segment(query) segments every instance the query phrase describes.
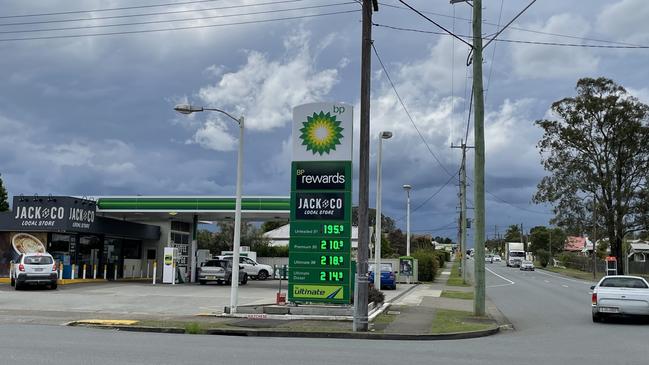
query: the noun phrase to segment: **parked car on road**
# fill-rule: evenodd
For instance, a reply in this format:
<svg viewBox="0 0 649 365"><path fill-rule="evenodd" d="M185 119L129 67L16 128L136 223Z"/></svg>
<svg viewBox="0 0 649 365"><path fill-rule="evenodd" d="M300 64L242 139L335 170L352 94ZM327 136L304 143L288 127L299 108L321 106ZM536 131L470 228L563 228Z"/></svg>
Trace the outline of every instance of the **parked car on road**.
<svg viewBox="0 0 649 365"><path fill-rule="evenodd" d="M47 285L53 290L57 288L58 273L57 272L57 266L52 256L47 253L26 253L21 255L13 267L10 281L15 290L19 290L28 285Z"/></svg>
<svg viewBox="0 0 649 365"><path fill-rule="evenodd" d="M381 289L385 288L388 289L396 290L396 277L392 267L392 263L381 263ZM374 283L374 276L375 264L370 264L368 273L369 277L369 282L372 286Z"/></svg>
<svg viewBox="0 0 649 365"><path fill-rule="evenodd" d="M614 315L621 316L649 316L649 284L644 278L635 276L606 276L600 280L597 284L591 287L592 293L592 318L593 322L601 322L605 317Z"/></svg>
<svg viewBox="0 0 649 365"><path fill-rule="evenodd" d="M219 284L225 283L229 285L231 283L232 275L232 260L225 260L213 259L207 261L198 268L198 281L202 286L208 282L216 282ZM245 285L249 278L241 264L239 267L239 282L241 285Z"/></svg>
<svg viewBox="0 0 649 365"><path fill-rule="evenodd" d="M253 279L264 280L268 278L273 276L273 269L270 265L260 264L250 258L241 256L239 258L239 263L243 266L244 270L248 276ZM217 256L218 259L228 260L232 261L233 256Z"/></svg>
<svg viewBox="0 0 649 365"><path fill-rule="evenodd" d="M533 262L528 260L523 260L520 265L520 270L527 271L534 271L535 269Z"/></svg>
<svg viewBox="0 0 649 365"><path fill-rule="evenodd" d="M502 260L501 256L499 255L494 255L493 258L493 262L501 262Z"/></svg>
<svg viewBox="0 0 649 365"><path fill-rule="evenodd" d="M493 257L493 255L489 255L491 254L485 256L485 262L492 263L494 262Z"/></svg>

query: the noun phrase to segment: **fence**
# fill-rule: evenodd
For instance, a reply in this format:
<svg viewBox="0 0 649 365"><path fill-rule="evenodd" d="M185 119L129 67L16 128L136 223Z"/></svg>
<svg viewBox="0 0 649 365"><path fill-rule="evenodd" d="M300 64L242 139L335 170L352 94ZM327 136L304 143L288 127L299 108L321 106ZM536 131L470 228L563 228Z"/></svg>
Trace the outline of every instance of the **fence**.
<svg viewBox="0 0 649 365"><path fill-rule="evenodd" d="M628 267L628 273L631 275L649 275L649 261L645 262L638 262L630 261Z"/></svg>

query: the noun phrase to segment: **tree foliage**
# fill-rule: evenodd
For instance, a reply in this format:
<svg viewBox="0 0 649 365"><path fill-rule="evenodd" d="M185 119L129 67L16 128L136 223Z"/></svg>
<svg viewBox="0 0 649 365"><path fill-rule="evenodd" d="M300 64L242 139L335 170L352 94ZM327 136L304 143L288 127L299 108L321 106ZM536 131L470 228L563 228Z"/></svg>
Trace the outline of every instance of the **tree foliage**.
<svg viewBox="0 0 649 365"><path fill-rule="evenodd" d="M522 242L522 233L520 229L520 225L510 225L507 229L504 236L504 240L507 242Z"/></svg>
<svg viewBox="0 0 649 365"><path fill-rule="evenodd" d="M548 251L548 254L556 255L563 251L566 235L561 228L550 228L543 226L537 226L530 229L529 251L534 252L541 250Z"/></svg>
<svg viewBox="0 0 649 365"><path fill-rule="evenodd" d="M5 212L9 210L8 197L8 195L3 183L3 181L0 173L0 212Z"/></svg>
<svg viewBox="0 0 649 365"><path fill-rule="evenodd" d="M649 129L647 121L649 107L628 94L623 87L606 78L585 78L579 80L576 87L577 95L560 100L552 104L552 110L559 120L539 120L535 122L545 132L537 146L540 150L543 167L550 174L541 180L534 198L537 203L552 203L555 216L552 222L570 231L583 230L592 222L594 207L597 214L597 224L605 229L597 231L610 239L612 252L618 259L618 270L623 273L622 240L626 234L640 230L645 223L648 204L646 179L649 172Z"/></svg>

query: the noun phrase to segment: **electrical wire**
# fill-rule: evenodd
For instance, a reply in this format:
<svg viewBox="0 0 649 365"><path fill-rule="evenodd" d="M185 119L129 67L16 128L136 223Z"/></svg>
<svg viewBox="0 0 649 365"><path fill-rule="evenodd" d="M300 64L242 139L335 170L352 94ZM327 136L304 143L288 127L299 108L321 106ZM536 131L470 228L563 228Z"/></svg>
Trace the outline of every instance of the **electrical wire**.
<svg viewBox="0 0 649 365"><path fill-rule="evenodd" d="M42 24L63 23L71 22L92 21L140 17L166 15L197 12L202 12L218 10L224 10L262 6L269 5L276 5L290 3L309 1L310 0L283 0L279 1L276 1L252 4L236 5L207 8L195 9L190 9L171 11L146 13L119 15L87 18L65 19L61 19L42 21L19 22L11 23L0 23L0 27L9 26L17 26Z"/></svg>
<svg viewBox="0 0 649 365"><path fill-rule="evenodd" d="M487 81L485 91L484 102L486 105L488 99L489 91L491 84L492 72L493 74L495 55L497 47L497 43L495 43L493 48ZM498 25L497 29L499 30L502 17L503 10L504 4L504 0L501 0L501 2L498 20Z"/></svg>
<svg viewBox="0 0 649 365"><path fill-rule="evenodd" d="M420 131L397 90L390 76L388 71L381 58L373 42L372 47L377 58L397 98L409 119L418 134L420 138L427 148L429 152L433 157L441 168L449 175L452 175L448 170L441 162L437 156L432 150Z"/></svg>
<svg viewBox="0 0 649 365"><path fill-rule="evenodd" d="M104 33L95 33L64 35L50 36L41 36L18 38L0 38L0 42L26 41L76 38L89 37L104 36L151 33L195 29L204 29L237 25L258 24L284 21L289 20L295 20L335 15L358 13L361 10L349 10L345 11L340 11L324 13L288 17L265 19L217 24L177 27L140 30L108 32Z"/></svg>
<svg viewBox="0 0 649 365"><path fill-rule="evenodd" d="M114 27L129 26L142 25L161 24L192 21L212 19L230 18L235 17L278 13L303 10L307 10L353 4L356 2L345 2L343 3L339 3L319 5L281 9L267 10L254 12L230 14L209 16L178 19L158 20L135 22L128 23L106 24L70 27L56 28L31 29L27 30L5 31L0 31L0 34L13 34L32 33L52 31L65 31L72 30L93 29Z"/></svg>
<svg viewBox="0 0 649 365"><path fill-rule="evenodd" d="M537 34L547 35L565 38L574 39L585 41L623 45L632 46L638 46L637 44L615 41L605 40L594 38L576 36L557 33L540 31L519 27L510 26L507 30L514 30L523 32L527 32ZM402 10L410 11L410 9L401 6L383 3L378 3L385 7L397 9ZM434 15L442 17L451 17L445 14L428 11L420 10L422 13ZM469 22L473 21L470 18L456 17L456 19L465 21ZM498 26L498 24L489 22L483 20L483 24L494 26Z"/></svg>
<svg viewBox="0 0 649 365"><path fill-rule="evenodd" d="M463 39L459 37L436 22L428 17L424 14L411 6L409 4L402 0L397 0L407 7L416 13L436 26L441 29L446 33L454 37L464 43L471 48L473 48L473 45Z"/></svg>
<svg viewBox="0 0 649 365"><path fill-rule="evenodd" d="M421 203L413 209L411 209L411 213L415 212L421 208L432 199L436 196L445 188L446 188L451 181L456 176L451 176L445 183L432 194ZM401 221L407 217L405 215L394 221L397 222Z"/></svg>
<svg viewBox="0 0 649 365"><path fill-rule="evenodd" d="M498 42L514 43L538 45L556 46L580 48L592 48L615 49L649 49L649 46L641 45L633 46L611 45L576 44L572 43L549 42L516 40L510 39L500 39L493 39ZM386 28L394 30L428 34L443 35L447 35L442 32L430 31L418 29L401 27L377 23L373 23L374 26ZM484 40L489 40L494 38L489 38L483 37ZM469 36L463 36L461 37L472 38Z"/></svg>
<svg viewBox="0 0 649 365"><path fill-rule="evenodd" d="M533 0L523 9L513 18L500 30L483 46L483 49L487 48L499 35L503 32L517 19L534 4L537 0Z"/></svg>
<svg viewBox="0 0 649 365"><path fill-rule="evenodd" d="M109 8L103 8L88 10L80 10L57 12L44 13L30 14L12 15L0 16L0 19L16 18L35 17L45 16L64 15L87 13L96 12L104 12L124 10L128 10L149 8L162 7L184 5L221 1L223 0L195 0L191 1L177 2L171 3L155 4L136 6L123 7Z"/></svg>

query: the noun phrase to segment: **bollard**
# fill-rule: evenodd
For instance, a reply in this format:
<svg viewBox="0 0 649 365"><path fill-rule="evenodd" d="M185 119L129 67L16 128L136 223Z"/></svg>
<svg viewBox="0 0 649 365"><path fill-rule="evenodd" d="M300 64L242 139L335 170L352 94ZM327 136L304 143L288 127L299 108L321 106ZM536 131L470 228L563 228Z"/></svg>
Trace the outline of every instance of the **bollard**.
<svg viewBox="0 0 649 365"><path fill-rule="evenodd" d="M107 280L107 264L104 265L103 278L105 280Z"/></svg>
<svg viewBox="0 0 649 365"><path fill-rule="evenodd" d="M95 264L92 265L93 269L93 279L96 280L97 276L97 265Z"/></svg>
<svg viewBox="0 0 649 365"><path fill-rule="evenodd" d="M117 278L117 264L115 264L114 269L114 279L116 282Z"/></svg>
<svg viewBox="0 0 649 365"><path fill-rule="evenodd" d="M10 262L10 279L14 277L14 263L12 262Z"/></svg>
<svg viewBox="0 0 649 365"><path fill-rule="evenodd" d="M86 278L86 264L83 264L83 274L82 276L85 281Z"/></svg>
<svg viewBox="0 0 649 365"><path fill-rule="evenodd" d="M71 280L74 280L75 278L75 276L76 264L72 264L71 271Z"/></svg>
<svg viewBox="0 0 649 365"><path fill-rule="evenodd" d="M148 280L149 276L150 262L151 261L147 260L147 267L146 271L147 275L146 277Z"/></svg>
<svg viewBox="0 0 649 365"><path fill-rule="evenodd" d="M175 267L175 262L176 261L172 262L172 283L170 284L175 285L176 278L175 277L176 272Z"/></svg>
<svg viewBox="0 0 649 365"><path fill-rule="evenodd" d="M140 279L144 278L143 270L141 267L140 272Z"/></svg>
<svg viewBox="0 0 649 365"><path fill-rule="evenodd" d="M153 285L157 284L156 283L157 269L157 262L154 261L153 264Z"/></svg>
<svg viewBox="0 0 649 365"><path fill-rule="evenodd" d="M59 266L59 275L58 279L61 280L63 279L63 266L64 266L62 261L60 261Z"/></svg>

